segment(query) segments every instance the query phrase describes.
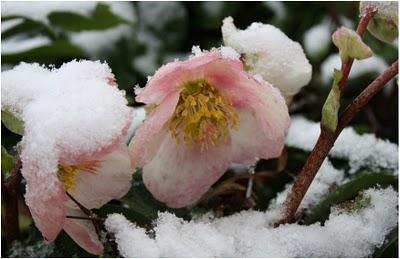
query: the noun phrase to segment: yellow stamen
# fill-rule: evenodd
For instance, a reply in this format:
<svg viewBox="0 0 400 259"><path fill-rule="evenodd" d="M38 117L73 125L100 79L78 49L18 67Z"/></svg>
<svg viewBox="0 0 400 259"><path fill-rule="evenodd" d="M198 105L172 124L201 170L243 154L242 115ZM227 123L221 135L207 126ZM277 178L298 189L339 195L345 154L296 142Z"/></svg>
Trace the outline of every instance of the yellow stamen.
<svg viewBox="0 0 400 259"><path fill-rule="evenodd" d="M178 103L172 118L168 121L169 131L179 144L183 138L183 142L189 146L200 144L202 149L206 149L211 145L215 145L228 138L230 128L236 128L239 121L239 118L230 100L221 95L218 90L213 87L204 79L200 79L184 83Z"/></svg>
<svg viewBox="0 0 400 259"><path fill-rule="evenodd" d="M98 168L98 161L84 161L76 165L59 165L58 168L58 177L59 179L63 184L67 192L68 191L74 189L76 185L76 176L78 175L79 171L82 171L92 173L96 173L96 169Z"/></svg>

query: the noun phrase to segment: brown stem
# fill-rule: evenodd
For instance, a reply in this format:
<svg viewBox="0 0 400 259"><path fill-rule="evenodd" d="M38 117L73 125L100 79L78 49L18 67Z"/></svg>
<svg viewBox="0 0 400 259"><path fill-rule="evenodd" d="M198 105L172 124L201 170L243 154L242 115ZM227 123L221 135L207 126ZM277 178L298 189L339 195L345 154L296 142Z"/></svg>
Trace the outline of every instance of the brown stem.
<svg viewBox="0 0 400 259"><path fill-rule="evenodd" d="M277 225L294 222L295 214L310 185L337 138L341 132L345 127L362 108L368 103L370 99L386 85L398 72L398 61L396 61L358 95L346 108L340 116L336 132L332 133L327 130L323 127L321 127L321 132L317 142L306 161L304 166L295 181L291 191L285 202L286 208L286 214L284 219L280 221Z"/></svg>
<svg viewBox="0 0 400 259"><path fill-rule="evenodd" d="M364 12L360 20L356 31L359 36L362 37L366 29L371 18L372 18L376 11L371 7L367 7ZM349 59L341 65L342 77L340 81L339 82L339 88L341 92L342 92L345 86L345 84L347 80L353 63L353 59Z"/></svg>
<svg viewBox="0 0 400 259"><path fill-rule="evenodd" d="M4 216L4 220L6 224L2 225L4 226L6 239L8 242L12 242L12 241L17 239L19 235L19 218L18 209L19 187L22 178L20 170L22 166L21 160L19 158L16 163L15 167L11 174L5 181L3 187L4 198L3 202L5 211Z"/></svg>

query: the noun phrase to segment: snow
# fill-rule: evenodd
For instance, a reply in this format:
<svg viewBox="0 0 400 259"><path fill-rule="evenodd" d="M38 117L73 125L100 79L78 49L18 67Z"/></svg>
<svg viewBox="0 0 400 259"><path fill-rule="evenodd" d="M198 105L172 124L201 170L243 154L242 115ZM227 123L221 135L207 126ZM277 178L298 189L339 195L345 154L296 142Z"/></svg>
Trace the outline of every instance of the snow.
<svg viewBox="0 0 400 259"><path fill-rule="evenodd" d="M304 86L309 82L311 78L312 68L304 53L300 44L291 40L280 30L272 25L259 23L253 23L245 30L237 29L233 23L232 17L228 17L223 20L222 31L224 44L234 49L239 53L245 55L245 65L250 72L261 75L267 81L271 83L278 88L286 96L290 96L296 94Z"/></svg>
<svg viewBox="0 0 400 259"><path fill-rule="evenodd" d="M48 244L45 240L41 240L29 245L24 244L20 241L14 241L9 249L11 252L8 257L13 258L43 258L50 257L52 254L54 250L55 246L54 244Z"/></svg>
<svg viewBox="0 0 400 259"><path fill-rule="evenodd" d="M223 58L230 59L238 59L240 58L240 54L236 52L233 48L229 47L227 47L221 46L220 50L223 57Z"/></svg>
<svg viewBox="0 0 400 259"><path fill-rule="evenodd" d="M94 10L98 2L94 1L82 2L84 1L64 2L37 2L31 1L29 2L2 2L2 16L20 15L34 20L49 24L47 17L48 14L55 11L67 11L76 13L87 16ZM122 38L130 38L133 34L131 25L123 24L106 30L94 31L69 32L67 33L72 43L76 44L84 50L86 54L92 57L102 57L104 51L111 50L116 42ZM135 11L132 4L128 2L109 1L104 3L109 5L112 12L128 21L132 23L136 21ZM13 40L6 39L2 43L2 51L5 43L8 52L18 52L22 50L18 45L27 46L30 48L36 47L38 45L28 45L38 41L30 38L17 38ZM51 41L47 39L48 43ZM27 49L26 46L23 50Z"/></svg>
<svg viewBox="0 0 400 259"><path fill-rule="evenodd" d="M132 137L133 137L136 130L141 124L144 120L146 115L146 112L144 107L135 107L131 109L133 110L132 114L132 121L127 133L124 143L129 144L130 141Z"/></svg>
<svg viewBox="0 0 400 259"><path fill-rule="evenodd" d="M209 15L216 18L220 16L221 15L224 8L224 2L216 1L203 1L205 2L201 2L202 7L207 15Z"/></svg>
<svg viewBox="0 0 400 259"><path fill-rule="evenodd" d="M350 72L349 79L354 79L358 77L367 73L373 73L377 75L383 72L388 66L386 62L380 57L376 56L371 57L363 60L355 60L353 64L352 68ZM321 65L321 79L325 86L330 87L330 83L332 79L332 75L335 68L340 70L341 62L339 54L332 54L326 58L324 62Z"/></svg>
<svg viewBox="0 0 400 259"><path fill-rule="evenodd" d="M309 209L317 205L325 194L329 193L330 189L334 186L338 186L344 182L344 170L335 169L328 159L325 159L315 178L311 184L299 207L301 209ZM283 204L293 184L287 184L284 191L283 191L278 194L275 200L276 204Z"/></svg>
<svg viewBox="0 0 400 259"><path fill-rule="evenodd" d="M26 51L35 48L44 46L49 45L51 44L51 40L48 38L44 36L36 36L32 38L28 38L17 36L16 37L6 38L8 39L2 41L1 48L1 53L4 55L8 55Z"/></svg>
<svg viewBox="0 0 400 259"><path fill-rule="evenodd" d="M348 127L342 131L337 140L329 155L333 157L349 160L350 169L349 173L354 173L362 167L366 167L374 169L380 168L394 170L396 174L398 170L398 147L397 145L386 140L376 138L374 134L368 134L358 135L352 128ZM317 141L320 131L320 124L318 123L309 121L303 117L297 116L291 117L291 124L286 141L286 145L302 149L306 151L311 151Z"/></svg>
<svg viewBox="0 0 400 259"><path fill-rule="evenodd" d="M172 22L172 21L181 19L183 17L187 16L186 10L185 10L180 2L165 1L165 2L150 1L146 2L138 2L138 12L140 16L140 20L144 26L147 26L159 31L163 30L165 25Z"/></svg>
<svg viewBox="0 0 400 259"><path fill-rule="evenodd" d="M244 211L227 217L217 218L203 217L190 221L185 221L169 213L160 213L154 225L153 233L156 238L151 238L143 229L128 221L121 214L112 214L107 217L105 224L107 230L114 234L121 255L127 257L286 257L366 257L371 255L375 248L382 245L387 234L396 226L398 215L397 211L398 193L390 187L384 190L370 189L363 194L371 198L371 205L357 212L349 212L339 209L334 209L323 227L318 223L309 226L293 224L286 224L274 229L272 225L281 216L279 208L272 209L266 212L250 211Z"/></svg>
<svg viewBox="0 0 400 259"><path fill-rule="evenodd" d="M305 50L310 56L315 57L322 54L328 49L331 43L331 33L330 26L329 22L325 20L321 23L313 26L305 32L304 37L304 46Z"/></svg>
<svg viewBox="0 0 400 259"><path fill-rule="evenodd" d="M287 15L287 11L284 4L282 2L278 1L263 1L264 6L265 6L273 11L275 15L274 19L278 22L279 22L285 19Z"/></svg>
<svg viewBox="0 0 400 259"><path fill-rule="evenodd" d="M82 159L84 155L88 156L105 148L114 145L115 141L122 137L123 129L130 123L131 115L131 110L127 105L124 92L117 89L114 85L110 85L110 79L115 78L108 65L99 61L74 61L62 65L59 69L52 68L48 69L36 64L30 64L22 63L11 70L2 72L2 109L8 109L15 113L23 120L25 132L22 142L23 150L21 156L22 161L38 161L40 168L39 173L57 173L57 162L73 164L77 158ZM37 195L37 192L29 192L33 195Z"/></svg>

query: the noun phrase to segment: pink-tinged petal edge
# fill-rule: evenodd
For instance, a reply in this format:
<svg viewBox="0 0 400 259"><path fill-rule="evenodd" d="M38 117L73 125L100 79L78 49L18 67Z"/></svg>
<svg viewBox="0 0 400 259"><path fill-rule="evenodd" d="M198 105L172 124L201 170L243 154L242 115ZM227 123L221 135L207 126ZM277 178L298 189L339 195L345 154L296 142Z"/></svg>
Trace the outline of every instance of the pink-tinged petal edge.
<svg viewBox="0 0 400 259"><path fill-rule="evenodd" d="M134 168L139 167L143 167L145 163L149 162L152 159L156 152L162 139L161 140L162 135L161 132L165 124L171 117L174 111L179 99L179 90L168 95L161 104L150 114L147 117L140 127L137 130L129 145L131 160L132 164Z"/></svg>
<svg viewBox="0 0 400 259"><path fill-rule="evenodd" d="M103 251L103 246L98 237L95 229L93 225L92 221L86 220L74 219L66 218L63 226L66 233L80 246L88 252L95 255L100 255ZM68 208L68 216L74 216L87 217L83 212L78 209Z"/></svg>
<svg viewBox="0 0 400 259"><path fill-rule="evenodd" d="M182 144L177 144L176 140L172 138L170 133L166 131L158 150L152 161L146 164L143 168L143 180L146 186L155 198L171 207L176 208L185 206L195 202L221 177L229 165L231 158L231 152L229 152L230 140L228 139L226 143L221 144L202 151L197 145L192 148Z"/></svg>
<svg viewBox="0 0 400 259"><path fill-rule="evenodd" d="M134 170L131 165L131 162L127 146L121 143L120 147L104 157L100 162L98 169L94 173L90 172L80 171L76 178L76 185L74 189L70 191L71 195L88 209L98 208L113 199L119 199L128 192L131 186L131 181Z"/></svg>
<svg viewBox="0 0 400 259"><path fill-rule="evenodd" d="M64 204L67 199L64 189L54 172L44 173L39 171L35 163L28 162L23 164L22 173L27 182L25 198L35 224L47 241L54 241L62 228L66 214Z"/></svg>
<svg viewBox="0 0 400 259"><path fill-rule="evenodd" d="M166 96L170 95L170 93L176 91L181 84L188 81L204 77L204 71L210 63L212 63L218 60L223 60L232 66L241 69L243 65L239 60L227 59L223 58L219 50L211 50L213 51L203 53L192 57L185 61L177 61L169 63L161 67L149 81L146 86L147 87L141 89L136 97L136 101L148 104L160 104Z"/></svg>

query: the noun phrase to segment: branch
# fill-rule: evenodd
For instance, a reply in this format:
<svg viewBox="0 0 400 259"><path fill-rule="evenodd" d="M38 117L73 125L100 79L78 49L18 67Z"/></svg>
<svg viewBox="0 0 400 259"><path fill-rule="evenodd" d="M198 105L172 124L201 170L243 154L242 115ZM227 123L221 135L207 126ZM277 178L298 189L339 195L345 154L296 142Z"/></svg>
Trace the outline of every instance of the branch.
<svg viewBox="0 0 400 259"><path fill-rule="evenodd" d="M276 226L286 223L290 223L294 221L296 212L310 185L337 138L341 132L353 118L369 101L377 93L394 77L398 74L398 61L396 61L358 95L347 107L341 115L339 119L337 128L335 133L332 133L321 126L321 132L316 144L307 159L304 166L295 181L291 191L285 202L286 208L286 217L276 224Z"/></svg>

